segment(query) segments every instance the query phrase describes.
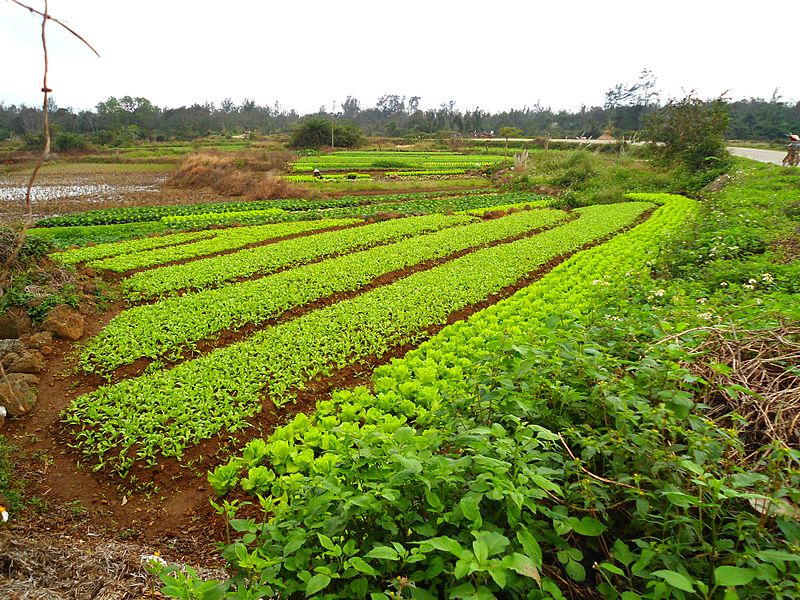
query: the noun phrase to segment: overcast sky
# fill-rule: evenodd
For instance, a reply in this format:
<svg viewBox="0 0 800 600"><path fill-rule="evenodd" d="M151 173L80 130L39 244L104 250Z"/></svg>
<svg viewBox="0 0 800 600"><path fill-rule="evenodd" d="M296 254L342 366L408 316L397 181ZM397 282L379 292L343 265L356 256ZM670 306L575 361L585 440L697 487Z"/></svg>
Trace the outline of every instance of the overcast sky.
<svg viewBox="0 0 800 600"><path fill-rule="evenodd" d="M385 93L421 97L421 108L431 108L453 99L462 110L478 107L494 112L541 103L554 109L602 105L605 92L616 83L634 83L643 67L652 70L665 99L693 90L703 98L729 91L730 98L771 97L776 87L783 100L800 100L800 79L796 67L796 34L800 5L797 1L697 0L488 0L403 0L395 3L364 0L230 0L214 2L203 0L50 0L48 9L88 39L102 55L99 59L77 40L52 23L47 27L50 56L49 84L59 107L90 108L111 96L143 96L161 107L249 98L261 105L275 103L307 113L354 95L367 108ZM39 105L42 71L40 19L8 0L0 0L0 102ZM41 9L44 0L21 0Z"/></svg>

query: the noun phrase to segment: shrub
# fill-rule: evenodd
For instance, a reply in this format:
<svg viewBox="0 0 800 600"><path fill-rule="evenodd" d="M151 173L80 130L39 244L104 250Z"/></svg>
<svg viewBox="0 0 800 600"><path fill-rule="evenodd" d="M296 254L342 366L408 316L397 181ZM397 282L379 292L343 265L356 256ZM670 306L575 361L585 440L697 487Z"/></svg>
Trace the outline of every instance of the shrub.
<svg viewBox="0 0 800 600"><path fill-rule="evenodd" d="M53 147L58 151L65 152L70 150L85 149L87 145L86 139L82 135L63 131L57 134L53 142Z"/></svg>
<svg viewBox="0 0 800 600"><path fill-rule="evenodd" d="M357 127L333 122L323 117L314 116L302 120L294 129L288 145L293 148L318 148L331 144L331 132L333 131L333 146L338 147L351 148L360 145L362 141L362 133Z"/></svg>
<svg viewBox="0 0 800 600"><path fill-rule="evenodd" d="M724 165L729 159L724 136L730 120L728 107L724 99L720 98L710 101L703 101L690 95L680 100L671 100L662 108L648 115L645 120L644 138L649 141L650 152L658 159L667 164L684 166L691 172L703 171Z"/></svg>

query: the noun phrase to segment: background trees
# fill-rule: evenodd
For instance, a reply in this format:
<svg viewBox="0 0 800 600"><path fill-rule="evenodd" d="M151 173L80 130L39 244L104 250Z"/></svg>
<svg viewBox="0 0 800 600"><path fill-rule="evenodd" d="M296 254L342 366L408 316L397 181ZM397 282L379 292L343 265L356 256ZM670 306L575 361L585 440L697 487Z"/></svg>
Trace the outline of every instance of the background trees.
<svg viewBox="0 0 800 600"><path fill-rule="evenodd" d="M423 109L420 97L384 93L371 108L350 95L341 102L339 112L328 112L323 108L316 116L333 121L343 128L343 121L359 128L367 135L388 135L394 137L432 136L441 132L456 132L467 138L475 132L500 131L503 126L517 128L523 137L599 137L610 125L618 137L641 131L649 114L661 108L654 79L649 71L643 71L635 82L618 84L607 90L604 106L583 107L573 111L557 111L539 104L492 113L478 107L461 110L453 99L433 108ZM178 107L158 107L144 97L124 96L119 98L111 97L89 110L78 111L53 104L50 108L50 120L60 133L79 135L83 143L113 146L121 146L141 140L192 139L213 133L226 135L291 133L301 119L301 115L278 104L263 106L248 98L237 104L227 98L217 104L207 102ZM789 132L800 132L800 103L785 103L776 93L770 99L750 98L729 103L730 121L725 134L729 139L782 140ZM7 105L0 102L0 141L12 137L32 139L41 134L41 108L22 105ZM349 137L344 129L340 135L343 142ZM64 137L73 145L77 138ZM697 100L698 104L714 104L710 102Z"/></svg>

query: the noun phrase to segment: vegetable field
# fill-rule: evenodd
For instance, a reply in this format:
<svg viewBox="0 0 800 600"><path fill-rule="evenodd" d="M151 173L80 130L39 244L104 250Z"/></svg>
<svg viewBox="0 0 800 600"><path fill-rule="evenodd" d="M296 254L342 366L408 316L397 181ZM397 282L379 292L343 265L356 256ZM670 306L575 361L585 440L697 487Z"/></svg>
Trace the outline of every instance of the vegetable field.
<svg viewBox="0 0 800 600"><path fill-rule="evenodd" d="M121 286L131 305L84 346L79 368L108 377L111 382L74 400L64 415L77 449L99 469L107 468L125 476L134 465L152 466L165 457L181 458L189 448L215 437L247 429L248 420L269 404L278 408L292 401L307 384L356 365L370 365L394 349L419 342L463 310L478 307L561 258L629 227L654 206L646 202L627 202L566 212L541 208L513 211L500 218L485 220L470 214L404 217L371 224L349 220L320 220L215 230L213 237L193 233L100 245L63 252L54 257L68 264L84 263L97 270L123 273L138 270L122 279ZM119 379L116 370L144 359L151 365L137 376ZM239 338L209 352L198 351L199 345L209 349L223 332L229 336L245 329ZM476 206L462 199L445 198L438 207L442 211L454 206ZM297 238L280 239L292 233L306 233ZM499 206L513 208L505 197Z"/></svg>
<svg viewBox="0 0 800 600"><path fill-rule="evenodd" d="M180 599L315 598L326 600L549 599L663 600L800 598L800 371L796 368L800 338L797 179L794 169L738 163L725 190L688 196L641 191L689 189L635 157L546 150L507 173L501 157L425 152L307 154L290 168L297 182L312 178L312 166L334 181L369 177L382 181L322 184L307 198L223 202L215 190L183 191L173 201L207 203L110 208L44 218L31 229L19 256L30 265L5 295L7 329L20 329L2 359L9 394L37 382L30 416L8 415L0 441L0 467L21 455L27 497L22 501L0 471L0 500L37 527L155 544L142 559L154 594ZM205 571L208 547L215 541L226 571ZM493 174L494 192L473 175ZM294 196L307 188L278 182ZM21 333L28 316L34 333Z"/></svg>
<svg viewBox="0 0 800 600"><path fill-rule="evenodd" d="M542 558L546 553L574 583L591 581L587 561L602 554L606 584L622 580L636 556L660 566L628 577L663 578L659 588L689 588L667 556L651 555L642 541L663 525L649 507L663 501L659 516L680 505L687 461L675 453L684 443L717 462L732 447L701 418L684 430L679 424L695 405L687 393L663 383L677 376L690 383L672 346L648 346L639 360L617 337L620 318L608 306L625 306L622 291L648 281L664 247L697 219L698 202L673 194L630 194L620 202L560 211L538 196L522 194L422 194L300 203L278 201L253 208L226 205L168 215L156 210L129 213L127 221L218 226L61 250L51 256L66 267L88 267L117 281L125 307L80 347L74 358L77 371L95 384L73 395L60 416L65 436L82 464L129 486L168 464L181 471L208 469L208 482L229 520L246 499L265 512L261 524L249 517L228 521L242 535L224 556L234 567L230 580L213 584L224 589L289 597L324 593L341 598L380 597L397 573L407 573L419 598L435 597L422 590L450 589L458 597L522 597L531 588L559 598L558 574ZM662 463L676 472L670 496L646 494L638 474ZM624 504L641 539L605 541L603 535ZM623 473L618 482L589 475L580 461L610 462ZM646 457L620 445L617 430L648 439ZM719 581L737 581L740 566L716 566ZM270 578L263 589L245 574L248 563ZM82 228L91 215L56 228ZM273 222L242 225L245 214ZM649 335L648 328L625 333L635 339ZM655 304L665 291L653 289L647 297Z"/></svg>
<svg viewBox="0 0 800 600"><path fill-rule="evenodd" d="M498 164L509 159L498 155L476 154L471 155L442 152L410 152L336 152L329 154L304 157L292 164L292 170L297 173L311 172L315 169L335 171L418 171L466 170L478 170L485 167Z"/></svg>

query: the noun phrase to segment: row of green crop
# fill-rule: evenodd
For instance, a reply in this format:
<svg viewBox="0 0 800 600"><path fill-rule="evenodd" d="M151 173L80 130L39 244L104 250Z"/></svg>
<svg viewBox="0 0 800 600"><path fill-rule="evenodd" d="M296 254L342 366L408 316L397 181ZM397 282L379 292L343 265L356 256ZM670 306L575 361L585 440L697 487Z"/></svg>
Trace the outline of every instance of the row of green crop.
<svg viewBox="0 0 800 600"><path fill-rule="evenodd" d="M621 483L601 478L582 465L620 459L619 452L649 460L643 447L619 447L628 431L612 434L617 446L586 447L570 460L567 440L580 439L584 405L608 405L595 411L608 428L634 426L633 434L661 436L664 423L683 428L684 422L667 421L669 408L642 412L644 390L664 394L664 401L686 402L680 391L668 397L656 381L647 381L646 374L655 364L643 365L642 388L634 388L623 380L634 368L630 358L600 366L610 349L571 339L569 330L552 340L547 337L565 315L578 315L602 306L603 295L619 297L631 278L646 278L663 241L682 230L696 214L697 204L685 198L651 194L646 200L665 203L647 222L603 245L574 256L539 281L467 320L450 326L406 356L374 371L374 393L362 388L338 391L309 417L302 413L266 441L257 439L246 445L241 455L209 474L209 482L220 496L237 487L259 499L269 521L254 530L251 521L237 521L238 531L255 533L236 541L236 553L227 560L241 567L254 555L271 568L253 567L247 577L260 581L266 593L289 597L310 591L330 593L332 598L383 597L395 574L402 574L413 598L460 597L481 598L506 597L563 598L558 586L543 570L547 558L580 585L589 579L588 565L598 570L597 585L632 571L642 577L659 548L633 547L609 536L604 553L587 564L584 553L606 529L604 507L612 501L598 486L632 492L622 511L647 514L650 507L637 472ZM655 570L647 589L660 587L651 598L669 597L664 578L686 591L692 584L681 573ZM252 585L236 576L221 587L243 592ZM673 446L659 450L672 456L690 449ZM559 484L566 471L574 481L573 490ZM540 334L547 347L534 347L530 342ZM609 597L620 597L615 588L604 584ZM738 573L724 569L715 573L721 578ZM338 566L330 565L330 556L341 556ZM675 505L684 497L675 488ZM705 489L704 480L688 484ZM625 591L622 598L641 596Z"/></svg>
<svg viewBox="0 0 800 600"><path fill-rule="evenodd" d="M451 153L435 152L428 153L392 152L339 152L331 154L305 157L292 164L292 170L296 172L307 172L317 168L341 170L400 169L431 169L452 167L453 168L478 168L499 163L508 159L502 156L495 155L475 154L468 155Z"/></svg>
<svg viewBox="0 0 800 600"><path fill-rule="evenodd" d="M294 199L255 201L239 201L182 205L111 208L47 218L37 221L36 227L43 228L66 226L80 226L157 221L165 217L203 213L215 213L236 212L256 210L279 209L292 211L301 210L335 208L354 206L361 204L381 201L382 197L364 197L350 196L345 198L313 200Z"/></svg>
<svg viewBox="0 0 800 600"><path fill-rule="evenodd" d="M423 161L405 164L401 161L349 162L335 162L308 164L295 164L291 170L296 173L306 173L317 169L338 170L381 171L390 170L397 173L398 169L418 170L458 169L469 170L479 169L494 165L500 161L474 159L476 160Z"/></svg>
<svg viewBox="0 0 800 600"><path fill-rule="evenodd" d="M430 260L439 259L459 251L553 225L567 216L561 211L541 210L521 212L498 220L463 225L286 271L267 277L210 290L165 299L156 303L134 307L115 317L87 346L81 357L81 365L86 371L107 372L142 357L155 358L165 355L175 355L199 341L225 329L236 329L249 324L257 325L286 311L337 293L357 290L379 276Z"/></svg>
<svg viewBox="0 0 800 600"><path fill-rule="evenodd" d="M610 234L635 221L650 205L641 202L581 208L580 219L536 236L476 251L434 268L413 274L394 283L261 331L246 340L175 367L103 387L72 402L63 415L75 439L74 446L97 462L98 467L109 466L124 474L136 460L153 465L159 455L181 457L185 449L226 429L233 432L246 426L246 420L261 409L260 396L265 389L276 406L292 400L293 391L306 382L374 356L379 357L396 347L422 339L430 326L445 323L451 314L498 292L554 258Z"/></svg>
<svg viewBox="0 0 800 600"><path fill-rule="evenodd" d="M373 175L361 173L347 173L345 174L323 174L318 177L311 175L289 175L285 176L285 180L292 182L304 182L327 181L363 180L371 180Z"/></svg>
<svg viewBox="0 0 800 600"><path fill-rule="evenodd" d="M48 241L56 248L63 249L75 246L85 246L91 243L95 244L112 242L161 234L170 233L169 228L161 222L155 221L137 223L126 223L113 225L67 226L33 228L28 230L27 235Z"/></svg>
<svg viewBox="0 0 800 600"><path fill-rule="evenodd" d="M88 267L122 273L127 271L210 255L242 248L249 245L274 239L321 229L351 225L361 222L356 219L327 219L316 221L306 221L231 228L217 231L214 237L174 246L162 247L145 250L129 252L107 258L92 260L86 263Z"/></svg>
<svg viewBox="0 0 800 600"><path fill-rule="evenodd" d="M356 216L367 217L386 212L392 212L404 214L447 213L489 207L500 204L519 203L529 203L542 200L544 196L521 192L499 194L468 194L422 197L399 202L388 202L348 208L334 209L324 212L326 216L335 217Z"/></svg>
<svg viewBox="0 0 800 600"><path fill-rule="evenodd" d="M165 217L161 219L172 228L202 227L212 224L254 224L266 222L282 222L330 218L369 217L388 212L404 214L419 214L457 212L472 208L488 207L500 203L526 199L522 204L527 204L542 197L524 193L496 194L461 193L457 194L417 194L374 197L373 203L323 209L294 210L279 214L276 209L267 209L263 212L259 211L250 211L215 213L204 213L200 219L188 215L184 217Z"/></svg>
<svg viewBox="0 0 800 600"><path fill-rule="evenodd" d="M278 209L298 214L273 216L271 220L298 220L357 216L387 210L387 207L408 204L408 212L419 211L436 212L436 200L461 198L463 202L477 194L473 192L454 191L370 196L350 196L339 198L313 200L295 199L237 202L209 203L189 205L136 207L105 209L42 219L31 232L44 236L53 235L46 231L51 228L84 227L99 227L103 225L131 223L146 227L146 222L157 222L161 220L171 227L191 227L191 219L182 225L181 220L172 220L172 217L198 215L196 214L216 215L229 214L231 218L219 216L214 222L233 222L233 213L248 213ZM166 228L162 225L155 225L154 231L162 231ZM329 210L339 211L335 214L327 215ZM451 209L446 205L440 212ZM97 232L102 235L102 229Z"/></svg>
<svg viewBox="0 0 800 600"><path fill-rule="evenodd" d="M396 219L339 231L327 232L300 239L294 239L224 255L202 259L189 263L170 266L138 273L122 281L122 289L127 298L135 300L170 294L183 289L202 289L243 277L268 274L277 270L356 249L361 249L377 244L469 222L473 218L466 216L433 215Z"/></svg>
<svg viewBox="0 0 800 600"><path fill-rule="evenodd" d="M207 226L213 224L221 225L234 224L252 224L261 223L268 220L280 220L291 212L280 208L268 208L267 209L240 211L218 212L212 211L187 215L179 215L163 217L159 220L168 226L178 228L191 228Z"/></svg>
<svg viewBox="0 0 800 600"><path fill-rule="evenodd" d="M198 231L200 232L181 233L117 242L105 243L77 248L51 254L51 258L57 262L68 265L72 265L93 260L97 260L119 255L132 253L170 246L174 246L212 237L219 233L215 231Z"/></svg>
<svg viewBox="0 0 800 600"><path fill-rule="evenodd" d="M392 177L410 177L433 176L458 175L466 173L466 169L456 168L454 169L436 169L422 170L400 171L390 171L385 173L385 176Z"/></svg>
<svg viewBox="0 0 800 600"><path fill-rule="evenodd" d="M527 202L520 202L504 204L499 204L481 208L458 211L459 214L466 214L476 216L483 216L487 213L495 211L501 211L505 212L513 209L520 210L537 207L543 207L548 205L549 201L545 200L537 200L539 201Z"/></svg>

